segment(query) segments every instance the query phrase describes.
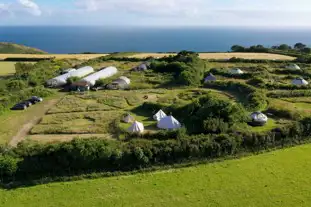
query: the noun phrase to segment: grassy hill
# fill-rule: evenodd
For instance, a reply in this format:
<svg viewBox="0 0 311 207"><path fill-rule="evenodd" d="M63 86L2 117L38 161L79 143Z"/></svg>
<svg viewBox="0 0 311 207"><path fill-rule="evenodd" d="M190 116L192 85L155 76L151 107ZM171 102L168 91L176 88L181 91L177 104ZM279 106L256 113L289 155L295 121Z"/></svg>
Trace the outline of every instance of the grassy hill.
<svg viewBox="0 0 311 207"><path fill-rule="evenodd" d="M45 54L47 53L43 51L38 49L29 47L22 45L14 44L12 43L0 42L0 54L6 54L4 53L13 54Z"/></svg>
<svg viewBox="0 0 311 207"><path fill-rule="evenodd" d="M76 206L193 206L265 206L269 207L276 206L310 206L311 202L310 191L310 185L311 177L310 173L311 167L311 161L310 157L311 145L306 145L293 148L281 150L265 154L217 163L175 170L129 176L106 178L63 183L56 183L12 190L0 190L0 206L32 206Z"/></svg>

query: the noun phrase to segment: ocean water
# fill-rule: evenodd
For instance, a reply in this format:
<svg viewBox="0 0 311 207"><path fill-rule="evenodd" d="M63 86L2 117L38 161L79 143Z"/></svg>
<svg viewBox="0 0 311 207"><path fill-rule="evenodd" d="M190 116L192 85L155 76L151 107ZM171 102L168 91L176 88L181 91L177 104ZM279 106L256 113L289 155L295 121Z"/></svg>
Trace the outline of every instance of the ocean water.
<svg viewBox="0 0 311 207"><path fill-rule="evenodd" d="M295 28L280 29L272 28L268 29L260 28L223 28L217 27L195 28L159 28L137 27L124 27L120 28L104 27L44 27L40 27L0 27L0 42L12 42L38 48L51 53L73 53L90 52L103 53L132 51L135 52L176 52L182 50L191 50L201 52L210 52L229 51L232 45L237 44L248 46L256 44L261 44L266 46L270 46L284 43L293 45L298 42L302 42L311 46L311 29Z"/></svg>

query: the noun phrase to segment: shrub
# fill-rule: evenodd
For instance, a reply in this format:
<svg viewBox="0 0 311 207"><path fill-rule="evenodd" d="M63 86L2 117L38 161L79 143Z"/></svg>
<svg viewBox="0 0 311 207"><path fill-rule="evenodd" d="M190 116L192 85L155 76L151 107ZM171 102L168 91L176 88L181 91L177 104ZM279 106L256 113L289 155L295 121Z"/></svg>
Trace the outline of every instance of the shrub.
<svg viewBox="0 0 311 207"><path fill-rule="evenodd" d="M247 102L243 104L246 105L244 106L251 110L259 110L265 108L267 104L267 99L263 91L257 90L253 87L243 83L241 83L230 81L216 81L214 82L208 82L204 84L205 87L228 91L231 91L242 94L245 94Z"/></svg>

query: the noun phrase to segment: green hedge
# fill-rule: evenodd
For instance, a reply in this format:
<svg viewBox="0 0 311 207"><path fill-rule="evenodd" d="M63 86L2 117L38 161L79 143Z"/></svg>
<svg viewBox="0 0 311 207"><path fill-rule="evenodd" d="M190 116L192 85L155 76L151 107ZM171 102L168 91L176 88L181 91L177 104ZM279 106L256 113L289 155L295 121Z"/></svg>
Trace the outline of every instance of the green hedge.
<svg viewBox="0 0 311 207"><path fill-rule="evenodd" d="M6 183L15 180L25 181L47 177L75 175L83 173L102 172L130 171L153 166L158 165L178 163L188 160L199 159L212 159L229 155L234 155L241 152L250 151L257 152L263 149L267 149L292 144L297 144L309 139L311 132L311 118L307 118L303 120L295 123L291 126L277 129L267 133L239 133L212 135L202 135L189 136L185 135L176 139L168 140L143 140L138 137L128 142L110 141L99 139L77 139L67 143L61 143L45 145L41 145L22 143L17 148L6 150L3 155L0 155L0 174L2 182Z"/></svg>
<svg viewBox="0 0 311 207"><path fill-rule="evenodd" d="M291 90L287 91L277 91L269 92L267 95L268 97L273 98L282 98L299 97L311 97L311 90Z"/></svg>
<svg viewBox="0 0 311 207"><path fill-rule="evenodd" d="M230 81L216 81L214 82L208 82L204 84L204 87L209 88L217 89L227 91L232 91L238 94L242 94L247 97L246 98L247 102L243 104L246 106L244 107L246 107L251 110L259 110L265 108L267 105L267 99L263 91L258 90L255 88L246 84Z"/></svg>

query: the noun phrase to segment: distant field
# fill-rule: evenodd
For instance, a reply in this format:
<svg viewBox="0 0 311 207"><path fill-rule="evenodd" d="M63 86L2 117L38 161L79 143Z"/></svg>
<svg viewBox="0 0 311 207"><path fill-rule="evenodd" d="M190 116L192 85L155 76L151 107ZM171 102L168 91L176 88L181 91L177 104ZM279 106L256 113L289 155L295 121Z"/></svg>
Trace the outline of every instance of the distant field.
<svg viewBox="0 0 311 207"><path fill-rule="evenodd" d="M292 57L283 55L264 53L200 53L200 57L204 59L229 59L233 57L249 59L253 59L282 60L293 60L296 58ZM51 58L55 57L57 59L75 59L86 60L98 57L109 55L110 54L0 54L0 59L11 58ZM162 57L171 55L175 55L175 53L138 53L133 55L129 55L128 57L143 58L150 57Z"/></svg>
<svg viewBox="0 0 311 207"><path fill-rule="evenodd" d="M85 60L108 55L106 54L0 54L0 61L1 59L12 58L53 58L55 57L57 59L78 59Z"/></svg>
<svg viewBox="0 0 311 207"><path fill-rule="evenodd" d="M293 57L282 55L266 53L200 53L200 57L203 59L229 59L233 57L248 59L255 59L280 60L294 60L295 58ZM138 54L130 56L130 57L143 58L152 56L153 57L162 57L170 55L174 55L174 53L140 53L142 54Z"/></svg>
<svg viewBox="0 0 311 207"><path fill-rule="evenodd" d="M137 207L154 206L216 206L223 207L232 206L241 207L256 206L265 207L294 206L307 207L311 205L310 189L311 175L311 145L297 147L240 159L188 168L129 176L106 178L63 183L56 183L12 190L0 190L0 206L27 207L55 206L59 207L66 206L78 207L89 206L133 206Z"/></svg>
<svg viewBox="0 0 311 207"><path fill-rule="evenodd" d="M15 73L15 62L0 62L0 76L4 76L11 75Z"/></svg>

